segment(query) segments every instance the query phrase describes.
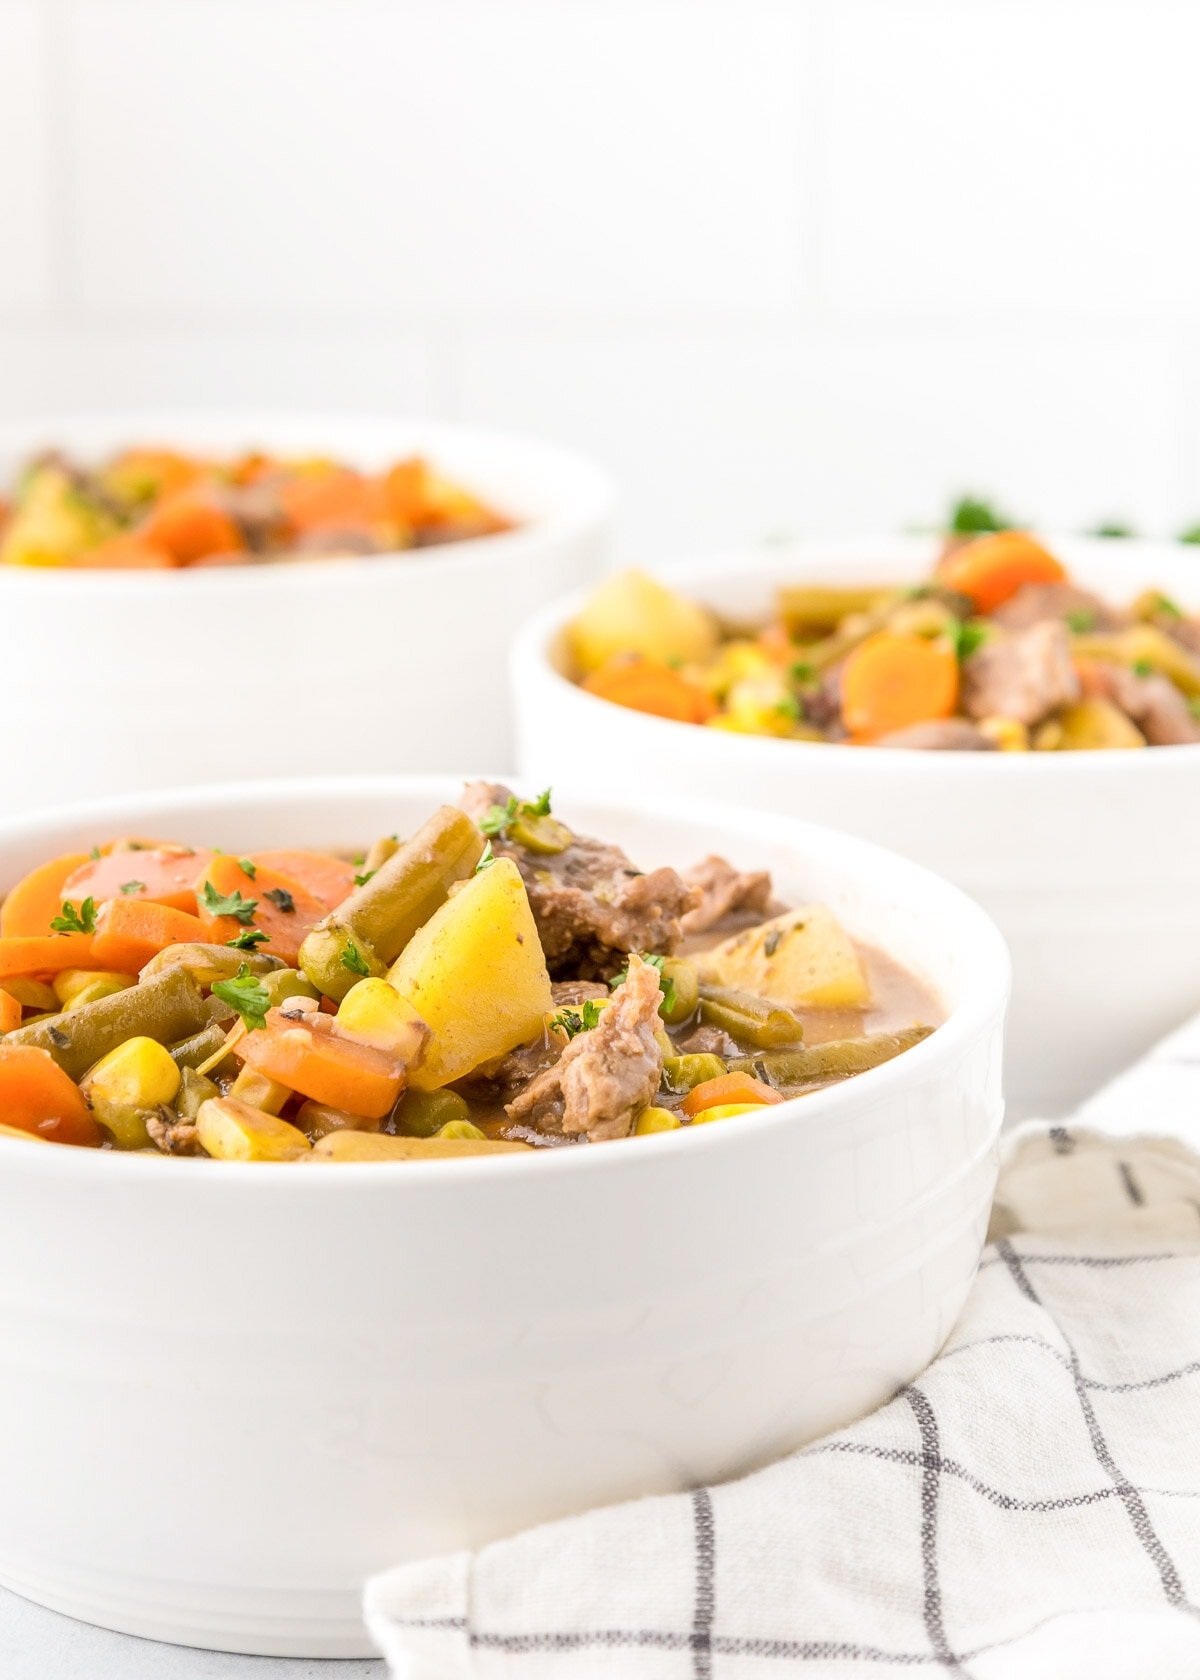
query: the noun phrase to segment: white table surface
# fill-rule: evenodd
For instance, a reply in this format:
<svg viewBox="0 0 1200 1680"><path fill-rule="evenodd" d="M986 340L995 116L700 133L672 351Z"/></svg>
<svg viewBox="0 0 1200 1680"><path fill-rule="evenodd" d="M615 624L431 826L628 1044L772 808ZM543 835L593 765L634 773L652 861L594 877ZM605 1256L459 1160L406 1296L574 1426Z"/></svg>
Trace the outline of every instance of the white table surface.
<svg viewBox="0 0 1200 1680"><path fill-rule="evenodd" d="M171 1646L108 1632L43 1609L0 1588L0 1677L4 1680L385 1680L386 1671L381 1660L342 1661L248 1657Z"/></svg>

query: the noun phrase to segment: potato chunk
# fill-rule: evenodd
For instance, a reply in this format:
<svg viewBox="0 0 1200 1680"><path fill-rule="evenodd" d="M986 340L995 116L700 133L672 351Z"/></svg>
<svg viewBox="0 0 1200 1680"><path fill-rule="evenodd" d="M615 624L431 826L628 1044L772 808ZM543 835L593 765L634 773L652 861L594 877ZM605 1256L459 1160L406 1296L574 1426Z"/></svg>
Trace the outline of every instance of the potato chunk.
<svg viewBox="0 0 1200 1680"><path fill-rule="evenodd" d="M848 934L826 906L820 905L801 906L734 936L694 959L704 982L739 989L793 1006L820 1008L861 1007L869 1003L870 991L863 965Z"/></svg>
<svg viewBox="0 0 1200 1680"><path fill-rule="evenodd" d="M529 1041L541 1032L544 1014L553 1009L553 997L539 936L520 873L511 859L499 859L461 885L416 933L391 968L387 979L431 1030L423 1062L411 1072L409 1084L417 1090L434 1090L468 1074L481 1065Z"/></svg>
<svg viewBox="0 0 1200 1680"><path fill-rule="evenodd" d="M234 1098L210 1098L201 1105L196 1116L197 1137L210 1156L224 1160L274 1161L291 1159L310 1150L309 1140L298 1128L273 1115Z"/></svg>
<svg viewBox="0 0 1200 1680"><path fill-rule="evenodd" d="M678 660L689 663L704 661L717 650L718 633L714 617L702 607L641 572L630 570L615 575L602 582L567 631L570 650L582 676L597 670L615 655L634 653L663 663Z"/></svg>

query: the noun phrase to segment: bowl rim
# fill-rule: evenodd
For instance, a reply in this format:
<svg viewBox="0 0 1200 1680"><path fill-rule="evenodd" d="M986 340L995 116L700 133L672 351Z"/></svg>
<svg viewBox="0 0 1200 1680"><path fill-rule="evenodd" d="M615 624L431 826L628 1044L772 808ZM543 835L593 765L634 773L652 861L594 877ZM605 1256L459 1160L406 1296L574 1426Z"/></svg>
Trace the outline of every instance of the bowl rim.
<svg viewBox="0 0 1200 1680"><path fill-rule="evenodd" d="M782 1125L815 1127L868 1102L874 1107L902 1089L912 1073L931 1071L938 1061L949 1067L1006 1007L1012 983L1008 948L991 918L970 896L932 871L879 845L806 820L728 807L719 802L665 801L661 813L674 821L761 836L803 854L806 848L852 867L849 873L869 881L881 863L902 891L938 897L953 911L962 949L969 953L963 997L926 1039L889 1061L835 1085L738 1117L738 1128L705 1127L684 1146L691 1152L728 1150L742 1131L765 1136ZM257 806L371 797L428 796L433 804L465 778L460 776L394 775L288 778L205 784L57 806L0 822L0 859L9 844L35 840L46 828L139 821L138 813L151 804L158 816L194 817L222 799ZM182 1164L168 1157L51 1145L40 1139L0 1139L12 1166L52 1177L109 1175L109 1182L127 1184L143 1175L169 1174L166 1181L186 1187L198 1172L233 1185L304 1186L331 1180L352 1191L364 1184L410 1184L414 1162L330 1162L335 1171L296 1175L296 1162L229 1162L195 1159ZM615 1141L616 1147L576 1147L417 1163L416 1184L470 1183L495 1176L556 1182L556 1175L630 1171L636 1159L666 1160L670 1150L680 1147L677 1131ZM565 804L579 801L625 811L625 804L564 784L558 791Z"/></svg>
<svg viewBox="0 0 1200 1680"><path fill-rule="evenodd" d="M920 749L797 740L705 729L706 750L718 764L741 765L757 760L765 773L779 772L788 761L780 754L822 754L822 761L867 765L870 773L909 777L915 767L952 766L956 776L1085 775L1090 765L1124 763L1132 774L1194 773L1194 761L1200 757L1200 743L1151 748L1143 753L1111 748L1069 753L995 752L932 752ZM510 651L510 680L518 701L527 679L553 690L553 705L581 704L589 721L584 730L602 727L615 711L627 721L618 727L649 730L647 749L669 753L684 733L695 739L700 726L638 712L588 692L560 672L551 656L552 645L596 588L575 589L538 609L518 632ZM820 558L864 560L877 553L884 567L910 555L915 559L936 536L891 535L875 539L868 536L818 538L653 563L636 568L668 584L693 586L743 575L757 577L783 570L792 559L809 563ZM1123 547L1179 555L1189 546L1165 539L1083 537L1034 532L1050 549L1120 553Z"/></svg>
<svg viewBox="0 0 1200 1680"><path fill-rule="evenodd" d="M154 595L163 588L199 596L271 587L277 577L291 589L325 587L332 578L355 578L473 569L493 559L515 558L528 542L566 543L603 529L611 520L617 500L615 480L590 456L533 435L406 414L198 408L194 409L65 411L0 422L0 456L30 453L47 434L84 430L126 438L158 433L168 438L173 428L262 432L266 444L273 429L328 433L333 454L339 452L338 431L377 435L382 446L394 434L428 435L433 457L448 439L482 451L492 446L561 477L566 485L559 507L519 522L508 530L418 549L384 551L372 556L280 559L265 565L168 569L162 571L78 570L73 568L0 566L0 591L48 595L70 587L73 599L90 595ZM344 452L353 459L352 444Z"/></svg>

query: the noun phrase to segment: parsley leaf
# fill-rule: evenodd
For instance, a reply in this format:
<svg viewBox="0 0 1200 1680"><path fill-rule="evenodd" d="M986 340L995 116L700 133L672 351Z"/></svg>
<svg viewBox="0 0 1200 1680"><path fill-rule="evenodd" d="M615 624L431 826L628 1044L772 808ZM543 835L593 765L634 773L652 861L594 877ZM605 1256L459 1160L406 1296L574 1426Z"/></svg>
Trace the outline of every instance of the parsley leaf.
<svg viewBox="0 0 1200 1680"><path fill-rule="evenodd" d="M1071 631L1078 634L1084 634L1094 629L1096 622L1096 614L1094 610L1089 608L1080 608L1067 613L1065 619L1066 624Z"/></svg>
<svg viewBox="0 0 1200 1680"><path fill-rule="evenodd" d="M496 861L492 843L489 839L477 864L474 873L479 874L493 865Z"/></svg>
<svg viewBox="0 0 1200 1680"><path fill-rule="evenodd" d="M233 938L224 942L227 946L241 950L252 951L256 949L259 944L266 942L269 936L261 930L256 928L245 928Z"/></svg>
<svg viewBox="0 0 1200 1680"><path fill-rule="evenodd" d="M1139 677L1146 678L1154 674L1155 668L1152 662L1145 658L1139 658L1132 663L1132 672Z"/></svg>
<svg viewBox="0 0 1200 1680"><path fill-rule="evenodd" d="M600 1000L589 999L584 1001L579 1008L571 1007L565 1008L552 1017L550 1025L564 1033L570 1041L581 1032L592 1030L598 1023L603 1012Z"/></svg>
<svg viewBox="0 0 1200 1680"><path fill-rule="evenodd" d="M947 636L960 663L971 657L988 639L988 632L985 626L973 622L953 619L947 627Z"/></svg>
<svg viewBox="0 0 1200 1680"><path fill-rule="evenodd" d="M641 960L658 971L660 979L660 988L662 995L662 1002L660 1006L660 1013L669 1013L675 1006L677 1000L674 980L663 972L666 959L662 954L641 954ZM628 978L628 965L609 981L610 989L614 990Z"/></svg>
<svg viewBox="0 0 1200 1680"><path fill-rule="evenodd" d="M121 884L119 890L124 895L129 895L144 889L145 883L139 880L132 879Z"/></svg>
<svg viewBox="0 0 1200 1680"><path fill-rule="evenodd" d="M257 899L245 899L238 889L229 895L218 894L210 881L206 881L203 890L203 906L214 916L231 916L244 926L249 924L257 907Z"/></svg>
<svg viewBox="0 0 1200 1680"><path fill-rule="evenodd" d="M62 902L61 913L50 921L51 932L66 934L73 933L94 933L96 924L96 905L93 897L89 896L84 899L77 912L75 905L68 901Z"/></svg>
<svg viewBox="0 0 1200 1680"><path fill-rule="evenodd" d="M211 987L212 994L231 1006L238 1014L248 1030L265 1029L267 1012L270 1007L270 998L266 989L257 978L253 976L247 964L242 962L235 978L214 981Z"/></svg>
<svg viewBox="0 0 1200 1680"><path fill-rule="evenodd" d="M340 958L341 965L351 973L367 978L370 974L370 966L353 940L348 940Z"/></svg>
<svg viewBox="0 0 1200 1680"><path fill-rule="evenodd" d="M360 887L366 884L374 875L378 871L372 870L365 870L354 875L354 883L356 887Z"/></svg>
<svg viewBox="0 0 1200 1680"><path fill-rule="evenodd" d="M98 845L93 845L88 853L91 860L99 860L102 854Z"/></svg>
<svg viewBox="0 0 1200 1680"><path fill-rule="evenodd" d="M1100 523L1090 534L1102 538L1130 538L1134 535L1132 527L1120 521L1111 520Z"/></svg>
<svg viewBox="0 0 1200 1680"><path fill-rule="evenodd" d="M992 504L980 497L965 494L952 506L947 528L955 534L968 535L984 534L1013 528L1013 521L1002 513Z"/></svg>
<svg viewBox="0 0 1200 1680"><path fill-rule="evenodd" d="M1163 594L1159 593L1156 598L1155 609L1160 616L1175 620L1182 619L1184 615L1181 609L1175 601Z"/></svg>
<svg viewBox="0 0 1200 1680"><path fill-rule="evenodd" d="M546 788L535 800L521 801L513 794L504 805L493 804L478 825L483 834L490 837L502 838L510 826L521 817L534 818L551 815L551 788Z"/></svg>
<svg viewBox="0 0 1200 1680"><path fill-rule="evenodd" d="M251 880L255 879L257 872L257 866L248 858L244 857L238 859L239 866L245 875Z"/></svg>
<svg viewBox="0 0 1200 1680"><path fill-rule="evenodd" d="M815 669L811 664L805 661L797 661L792 664L789 672L790 680L798 686L806 685L815 682L817 675Z"/></svg>
<svg viewBox="0 0 1200 1680"><path fill-rule="evenodd" d="M286 888L275 888L266 890L264 896L278 907L282 913L294 913L295 907L293 896Z"/></svg>
<svg viewBox="0 0 1200 1680"><path fill-rule="evenodd" d="M1200 721L1200 696L1193 696L1188 699L1187 704L1192 716Z"/></svg>

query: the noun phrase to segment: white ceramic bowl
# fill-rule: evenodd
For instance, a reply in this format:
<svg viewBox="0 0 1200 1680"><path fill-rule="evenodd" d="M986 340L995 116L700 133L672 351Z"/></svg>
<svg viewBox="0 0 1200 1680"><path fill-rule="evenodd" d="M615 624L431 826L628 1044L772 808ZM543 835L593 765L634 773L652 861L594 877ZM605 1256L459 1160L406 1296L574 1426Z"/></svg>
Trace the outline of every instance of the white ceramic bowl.
<svg viewBox="0 0 1200 1680"><path fill-rule="evenodd" d="M944 1026L908 1053L843 1085L722 1125L537 1156L324 1168L127 1157L8 1140L0 1169L0 1582L46 1605L135 1634L246 1652L347 1656L368 1650L358 1611L364 1577L394 1562L476 1544L589 1505L725 1478L877 1405L935 1354L961 1308L983 1241L996 1170L1007 953L987 917L954 888L889 853L806 824L709 807L637 809L561 795L557 807L582 829L617 839L646 866L722 851L740 864L770 867L786 899L827 899L854 931L895 954L936 989L948 1013ZM376 832L410 828L437 803L458 797L458 781L413 778L227 787L0 823L0 882L7 884L38 859L128 827L225 846L354 845Z"/></svg>
<svg viewBox="0 0 1200 1680"><path fill-rule="evenodd" d="M1200 1003L1200 746L1072 754L979 754L840 747L743 736L652 718L597 699L566 680L562 628L585 599L581 595L545 608L520 635L512 664L521 773L538 784L568 776L585 749L589 786L630 799L697 794L831 824L897 849L965 887L992 914L1009 942L1014 964L1014 996L1008 1031L1007 1097L1010 1116L1065 1113ZM765 616L780 581L907 581L926 575L937 553L933 538L812 542L738 558L713 558L656 569L664 580L726 612ZM1153 584L1200 609L1200 553L1177 544L1071 538L1046 539L1079 581L1120 602Z"/></svg>
<svg viewBox="0 0 1200 1680"><path fill-rule="evenodd" d="M116 573L0 567L0 713L10 719L0 791L0 814L18 815L34 806L200 780L252 775L404 771L511 762L512 746L505 668L507 640L538 603L595 575L607 543L613 501L608 481L592 464L549 445L510 436L404 419L153 413L49 418L0 428L0 488L38 448L58 444L90 461L137 441L225 453L255 446L286 452L330 454L370 469L417 451L522 523L508 533L389 556L160 573Z"/></svg>

